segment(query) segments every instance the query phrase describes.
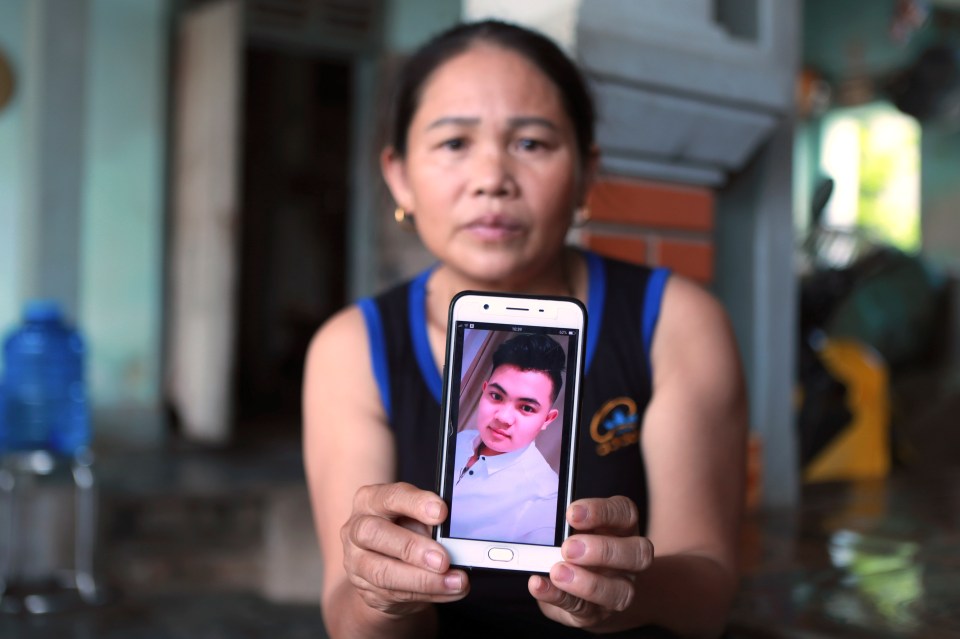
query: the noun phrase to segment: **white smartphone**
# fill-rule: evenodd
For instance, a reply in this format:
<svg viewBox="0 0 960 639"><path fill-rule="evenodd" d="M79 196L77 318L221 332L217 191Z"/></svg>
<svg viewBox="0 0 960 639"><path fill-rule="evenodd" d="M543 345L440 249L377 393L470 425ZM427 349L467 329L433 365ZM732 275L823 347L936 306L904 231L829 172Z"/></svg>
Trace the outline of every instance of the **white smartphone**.
<svg viewBox="0 0 960 639"><path fill-rule="evenodd" d="M587 316L584 306L574 298L517 296L464 291L451 301L448 322L438 474L438 492L450 508L447 520L435 528L434 537L449 551L453 566L546 573L561 558L560 546L571 531L564 514L572 498Z"/></svg>

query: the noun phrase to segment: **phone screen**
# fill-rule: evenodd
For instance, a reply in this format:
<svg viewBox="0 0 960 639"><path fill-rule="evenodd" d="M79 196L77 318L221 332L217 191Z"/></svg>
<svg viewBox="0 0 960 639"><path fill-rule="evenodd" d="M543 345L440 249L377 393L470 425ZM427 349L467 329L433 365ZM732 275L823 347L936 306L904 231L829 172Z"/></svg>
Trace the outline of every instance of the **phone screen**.
<svg viewBox="0 0 960 639"><path fill-rule="evenodd" d="M560 545L564 531L564 513L571 487L570 476L571 424L575 415L572 386L567 379L578 371L578 329L467 321L455 321L453 338L447 414L448 433L456 439L447 443L443 494L447 496L451 514L441 527L441 535L448 538L548 546Z"/></svg>

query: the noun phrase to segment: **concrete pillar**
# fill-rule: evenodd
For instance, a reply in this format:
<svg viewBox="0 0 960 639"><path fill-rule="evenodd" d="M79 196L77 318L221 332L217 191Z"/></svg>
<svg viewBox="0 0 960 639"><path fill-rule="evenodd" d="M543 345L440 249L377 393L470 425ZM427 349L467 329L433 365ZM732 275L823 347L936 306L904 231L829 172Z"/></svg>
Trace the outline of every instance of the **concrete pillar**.
<svg viewBox="0 0 960 639"><path fill-rule="evenodd" d="M465 20L480 20L488 18L495 18L529 26L549 36L573 56L575 50L577 17L583 0L557 0L516 2L515 0L463 0L463 16Z"/></svg>

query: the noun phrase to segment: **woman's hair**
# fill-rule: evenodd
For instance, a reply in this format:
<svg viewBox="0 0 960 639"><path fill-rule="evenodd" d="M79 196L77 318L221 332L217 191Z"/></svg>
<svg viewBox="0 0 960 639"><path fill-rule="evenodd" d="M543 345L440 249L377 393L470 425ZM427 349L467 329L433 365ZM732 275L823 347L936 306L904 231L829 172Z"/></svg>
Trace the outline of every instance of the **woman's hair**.
<svg viewBox="0 0 960 639"><path fill-rule="evenodd" d="M595 107L584 78L578 68L556 44L544 35L526 28L495 20L487 20L458 25L437 35L417 50L405 63L397 79L391 113L389 134L392 147L402 157L406 156L408 129L419 104L426 82L433 72L450 59L464 52L477 43L487 43L513 51L527 59L551 80L560 94L564 108L574 127L580 159L584 160L589 154L594 142Z"/></svg>

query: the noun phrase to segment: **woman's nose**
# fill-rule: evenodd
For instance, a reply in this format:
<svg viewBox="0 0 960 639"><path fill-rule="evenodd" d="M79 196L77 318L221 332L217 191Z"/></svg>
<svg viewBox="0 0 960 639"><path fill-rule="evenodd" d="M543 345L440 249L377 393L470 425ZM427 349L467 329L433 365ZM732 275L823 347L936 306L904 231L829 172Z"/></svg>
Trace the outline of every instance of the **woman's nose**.
<svg viewBox="0 0 960 639"><path fill-rule="evenodd" d="M512 195L516 189L509 153L504 149L497 147L492 147L478 151L472 168L473 188L474 194L495 197L502 197Z"/></svg>

